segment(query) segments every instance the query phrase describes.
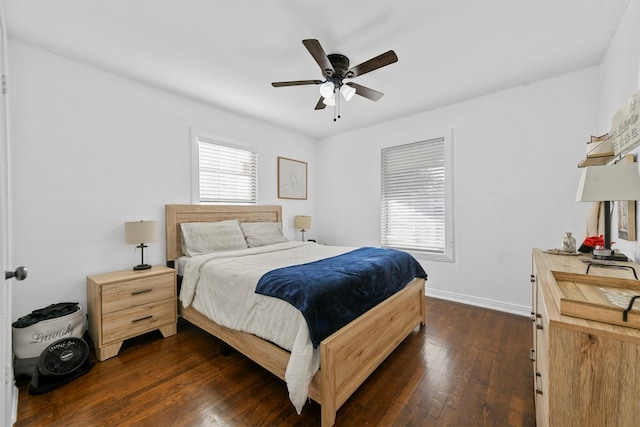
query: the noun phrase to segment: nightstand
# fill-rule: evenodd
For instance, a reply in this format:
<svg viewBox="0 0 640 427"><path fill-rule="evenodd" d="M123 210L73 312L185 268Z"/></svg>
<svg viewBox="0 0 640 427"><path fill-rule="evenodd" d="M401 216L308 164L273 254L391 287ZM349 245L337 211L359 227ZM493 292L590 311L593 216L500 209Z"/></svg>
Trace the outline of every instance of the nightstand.
<svg viewBox="0 0 640 427"><path fill-rule="evenodd" d="M176 274L174 269L162 266L154 266L150 269L137 271L130 270L87 276L87 294L89 333L93 342L98 360L103 361L118 354L124 340L158 329L165 338L177 333L177 315Z"/></svg>

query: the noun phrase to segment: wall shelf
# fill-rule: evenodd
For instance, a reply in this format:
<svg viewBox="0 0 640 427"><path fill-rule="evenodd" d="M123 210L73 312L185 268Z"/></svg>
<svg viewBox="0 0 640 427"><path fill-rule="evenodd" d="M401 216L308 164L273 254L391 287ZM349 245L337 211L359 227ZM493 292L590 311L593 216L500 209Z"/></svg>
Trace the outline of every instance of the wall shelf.
<svg viewBox="0 0 640 427"><path fill-rule="evenodd" d="M580 168L590 166L604 165L608 163L616 157L615 155L610 155L612 156L592 157L588 157L578 163L578 168Z"/></svg>

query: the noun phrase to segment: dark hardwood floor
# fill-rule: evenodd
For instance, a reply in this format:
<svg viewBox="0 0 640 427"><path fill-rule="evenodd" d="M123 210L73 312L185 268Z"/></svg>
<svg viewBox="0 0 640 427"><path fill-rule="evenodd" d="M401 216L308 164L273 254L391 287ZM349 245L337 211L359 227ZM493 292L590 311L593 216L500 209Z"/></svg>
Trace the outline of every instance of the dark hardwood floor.
<svg viewBox="0 0 640 427"><path fill-rule="evenodd" d="M237 352L223 357L219 340L180 320L177 335L164 339L157 331L126 342L117 357L97 363L87 375L49 393L37 396L29 395L27 385L20 388L17 426L319 426L321 408L314 402L307 403L299 417L289 402L285 384ZM427 326L414 331L343 406L338 412L335 426L535 426L532 365L528 358L532 329L528 318L427 297Z"/></svg>

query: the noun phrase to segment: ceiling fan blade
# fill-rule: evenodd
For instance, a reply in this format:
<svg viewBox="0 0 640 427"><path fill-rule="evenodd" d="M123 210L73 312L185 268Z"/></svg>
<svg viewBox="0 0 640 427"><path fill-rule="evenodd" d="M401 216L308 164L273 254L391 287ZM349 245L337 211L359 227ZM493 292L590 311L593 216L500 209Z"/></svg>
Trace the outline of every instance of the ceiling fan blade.
<svg viewBox="0 0 640 427"><path fill-rule="evenodd" d="M398 61L398 57L392 49L386 52L365 62L350 68L347 72L346 75L347 78L353 78L385 66L394 63Z"/></svg>
<svg viewBox="0 0 640 427"><path fill-rule="evenodd" d="M366 87L352 82L349 82L345 84L352 87L356 90L356 94L357 94L373 101L378 101L384 95L383 93Z"/></svg>
<svg viewBox="0 0 640 427"><path fill-rule="evenodd" d="M302 42L320 67L324 76L327 77L333 75L334 71L333 66L329 60L327 55L317 39L306 39L302 41Z"/></svg>
<svg viewBox="0 0 640 427"><path fill-rule="evenodd" d="M321 84L324 82L320 80L302 80L300 81L293 81L277 82L273 82L271 83L273 87L282 87L291 86L306 85L317 84Z"/></svg>
<svg viewBox="0 0 640 427"><path fill-rule="evenodd" d="M320 110L325 108L326 106L323 101L324 99L325 98L321 97L320 98L314 109L316 110Z"/></svg>

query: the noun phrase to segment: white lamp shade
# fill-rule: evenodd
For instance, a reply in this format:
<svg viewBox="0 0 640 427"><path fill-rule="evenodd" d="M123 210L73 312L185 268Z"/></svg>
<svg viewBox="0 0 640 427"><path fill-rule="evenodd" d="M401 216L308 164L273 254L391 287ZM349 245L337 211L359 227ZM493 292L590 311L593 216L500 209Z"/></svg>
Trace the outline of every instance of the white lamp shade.
<svg viewBox="0 0 640 427"><path fill-rule="evenodd" d="M640 200L640 176L637 163L621 163L617 164L600 166L592 166L583 168L576 197L576 201L625 201Z"/></svg>
<svg viewBox="0 0 640 427"><path fill-rule="evenodd" d="M296 229L305 230L309 230L311 226L311 217L309 216L295 216L294 222L294 226Z"/></svg>
<svg viewBox="0 0 640 427"><path fill-rule="evenodd" d="M332 97L324 98L323 103L328 106L335 106L336 104L336 97L334 96L330 96Z"/></svg>
<svg viewBox="0 0 640 427"><path fill-rule="evenodd" d="M157 226L157 221L139 221L135 222L125 222L125 239L127 244L139 244L153 242L157 241L158 237Z"/></svg>
<svg viewBox="0 0 640 427"><path fill-rule="evenodd" d="M328 81L322 84L321 84L319 89L320 91L321 96L325 98L329 98L333 96L334 92L335 86L333 82Z"/></svg>
<svg viewBox="0 0 640 427"><path fill-rule="evenodd" d="M351 100L354 96L356 92L356 89L352 87L345 84L343 84L340 89L340 91L343 96L347 102Z"/></svg>

